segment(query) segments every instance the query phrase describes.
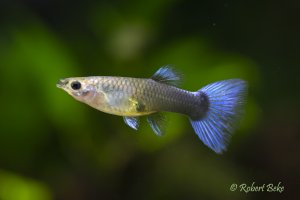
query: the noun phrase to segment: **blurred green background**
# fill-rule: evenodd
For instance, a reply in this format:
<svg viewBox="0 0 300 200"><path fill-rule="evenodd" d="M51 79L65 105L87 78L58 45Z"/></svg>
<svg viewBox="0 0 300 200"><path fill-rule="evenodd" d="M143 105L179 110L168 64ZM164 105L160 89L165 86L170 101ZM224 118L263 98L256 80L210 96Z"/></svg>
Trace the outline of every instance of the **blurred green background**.
<svg viewBox="0 0 300 200"><path fill-rule="evenodd" d="M172 0L87 1L31 0L16 1L1 0L0 5L0 101L1 109L0 128L0 200L105 199L290 199L297 199L300 183L299 70L300 26L299 1L242 1L222 0L218 1ZM165 137L156 137L144 119L139 131L136 132L125 125L122 118L102 113L78 102L56 87L56 82L61 78L76 76L105 75L140 77L150 77L160 66L172 63L185 76L182 88L194 91L211 82L229 78L241 78L249 81L249 94L245 115L238 130L233 136L227 152L222 155L217 155L202 144L194 132L186 117L169 113ZM284 193L230 191L231 184L254 183L259 185L272 183L276 185L280 182L284 189Z"/></svg>

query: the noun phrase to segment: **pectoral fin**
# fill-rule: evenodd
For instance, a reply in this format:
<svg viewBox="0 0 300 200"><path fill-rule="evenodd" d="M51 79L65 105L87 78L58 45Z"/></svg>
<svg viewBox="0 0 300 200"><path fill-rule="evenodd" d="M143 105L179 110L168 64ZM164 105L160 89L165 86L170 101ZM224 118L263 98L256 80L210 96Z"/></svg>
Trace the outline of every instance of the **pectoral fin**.
<svg viewBox="0 0 300 200"><path fill-rule="evenodd" d="M156 135L161 136L165 133L163 133L164 131L165 117L160 113L154 113L156 114L152 114L147 117L147 120L152 129Z"/></svg>
<svg viewBox="0 0 300 200"><path fill-rule="evenodd" d="M137 117L123 117L125 123L130 127L136 130L138 130L139 124L139 118Z"/></svg>

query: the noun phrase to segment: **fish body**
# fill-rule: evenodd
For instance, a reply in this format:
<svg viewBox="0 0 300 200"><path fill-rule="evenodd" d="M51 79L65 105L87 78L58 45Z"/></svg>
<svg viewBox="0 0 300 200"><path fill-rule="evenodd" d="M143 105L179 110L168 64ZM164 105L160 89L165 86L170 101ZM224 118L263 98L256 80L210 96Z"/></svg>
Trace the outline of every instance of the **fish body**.
<svg viewBox="0 0 300 200"><path fill-rule="evenodd" d="M150 78L113 77L111 76L97 76L68 78L60 80L57 86L63 89L76 99L91 106L103 112L116 115L123 116L126 124L134 129L138 129L140 116L147 116L147 120L154 132L158 135L162 135L163 131L163 116L160 112L173 112L183 114L189 117L191 123L195 131L201 140L208 146L216 152L220 153L225 150L230 136L233 131L241 113L246 92L246 85L245 81L238 79L233 79L217 82L209 85L195 92L192 92L178 88L177 85L180 80L180 75L169 67L162 67Z"/></svg>

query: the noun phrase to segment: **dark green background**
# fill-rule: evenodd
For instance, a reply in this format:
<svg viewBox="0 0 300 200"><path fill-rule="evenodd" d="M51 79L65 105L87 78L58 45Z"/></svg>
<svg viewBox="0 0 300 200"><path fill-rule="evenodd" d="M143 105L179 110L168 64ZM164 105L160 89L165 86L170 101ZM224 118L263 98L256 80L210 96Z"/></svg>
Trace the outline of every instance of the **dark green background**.
<svg viewBox="0 0 300 200"><path fill-rule="evenodd" d="M225 1L157 0L101 1L91 0L76 2L69 0L40 1L36 0L13 1L1 0L0 5L0 99L1 110L0 127L0 200L101 199L268 199L296 199L300 187L299 104L300 26L299 1ZM143 119L140 131L136 132L125 125L122 118L102 113L76 101L54 85L61 78L77 76L106 75L141 77L149 77L161 66L172 63L185 76L182 88L194 91L211 82L229 78L242 78L249 82L249 95L247 99L246 113L225 154L217 155L202 144L194 132L186 117L169 113L165 137L156 137ZM238 190L232 193L229 189L232 183L252 185L253 181L257 185L282 183L285 192L251 192L247 194Z"/></svg>

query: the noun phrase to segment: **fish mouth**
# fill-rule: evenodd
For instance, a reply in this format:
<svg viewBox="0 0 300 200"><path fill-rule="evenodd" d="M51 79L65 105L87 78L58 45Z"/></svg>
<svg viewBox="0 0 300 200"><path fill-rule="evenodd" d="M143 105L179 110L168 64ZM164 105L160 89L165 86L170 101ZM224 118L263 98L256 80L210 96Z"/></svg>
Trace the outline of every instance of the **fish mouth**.
<svg viewBox="0 0 300 200"><path fill-rule="evenodd" d="M58 88L63 88L68 82L68 81L64 79L60 79L56 85Z"/></svg>

